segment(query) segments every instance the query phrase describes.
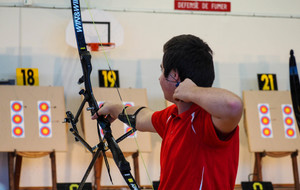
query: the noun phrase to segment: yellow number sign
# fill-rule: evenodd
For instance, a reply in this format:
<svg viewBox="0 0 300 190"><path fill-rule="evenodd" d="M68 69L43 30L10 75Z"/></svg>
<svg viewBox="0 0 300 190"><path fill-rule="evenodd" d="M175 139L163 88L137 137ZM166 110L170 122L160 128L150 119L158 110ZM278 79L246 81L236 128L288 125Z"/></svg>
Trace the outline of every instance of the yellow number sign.
<svg viewBox="0 0 300 190"><path fill-rule="evenodd" d="M36 68L17 68L16 71L16 75L17 85L32 86L39 86L39 82L38 69Z"/></svg>
<svg viewBox="0 0 300 190"><path fill-rule="evenodd" d="M277 83L276 74L257 74L258 78L259 91L260 90L278 90L277 85Z"/></svg>
<svg viewBox="0 0 300 190"><path fill-rule="evenodd" d="M119 75L117 70L98 70L99 78L99 87L120 87L119 84Z"/></svg>

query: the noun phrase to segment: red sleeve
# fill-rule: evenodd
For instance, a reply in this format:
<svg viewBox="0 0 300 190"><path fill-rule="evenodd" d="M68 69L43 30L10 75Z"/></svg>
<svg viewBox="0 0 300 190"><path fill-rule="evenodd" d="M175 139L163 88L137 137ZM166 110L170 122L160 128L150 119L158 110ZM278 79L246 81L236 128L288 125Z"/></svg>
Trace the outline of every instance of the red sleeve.
<svg viewBox="0 0 300 190"><path fill-rule="evenodd" d="M237 125L236 129L231 132L229 136L227 136L226 140L221 140L218 135L216 130L212 122L211 115L205 111L203 110L198 114L201 114L201 117L198 118L203 118L202 122L204 123L200 124L199 125L199 126L203 126L198 129L201 135L202 133L203 135L203 137L204 143L211 146L220 147L226 146L230 144L233 140L233 139L238 138L239 131L239 127ZM200 121L201 122L199 119L198 122Z"/></svg>

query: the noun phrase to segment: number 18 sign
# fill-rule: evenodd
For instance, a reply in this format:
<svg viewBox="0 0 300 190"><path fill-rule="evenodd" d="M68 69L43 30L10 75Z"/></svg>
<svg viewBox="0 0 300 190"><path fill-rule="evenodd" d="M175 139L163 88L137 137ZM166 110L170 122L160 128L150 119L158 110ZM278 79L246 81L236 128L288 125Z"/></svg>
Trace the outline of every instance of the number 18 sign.
<svg viewBox="0 0 300 190"><path fill-rule="evenodd" d="M16 72L17 85L32 86L39 86L39 82L38 69L36 68L18 68L17 67Z"/></svg>

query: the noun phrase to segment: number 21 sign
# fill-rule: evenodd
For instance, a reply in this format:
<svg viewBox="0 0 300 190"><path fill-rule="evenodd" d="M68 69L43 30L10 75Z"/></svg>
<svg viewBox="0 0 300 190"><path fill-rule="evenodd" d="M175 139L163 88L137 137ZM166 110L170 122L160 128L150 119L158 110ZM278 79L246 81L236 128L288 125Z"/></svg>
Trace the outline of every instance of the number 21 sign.
<svg viewBox="0 0 300 190"><path fill-rule="evenodd" d="M277 83L276 74L257 74L258 80L259 90L278 90Z"/></svg>

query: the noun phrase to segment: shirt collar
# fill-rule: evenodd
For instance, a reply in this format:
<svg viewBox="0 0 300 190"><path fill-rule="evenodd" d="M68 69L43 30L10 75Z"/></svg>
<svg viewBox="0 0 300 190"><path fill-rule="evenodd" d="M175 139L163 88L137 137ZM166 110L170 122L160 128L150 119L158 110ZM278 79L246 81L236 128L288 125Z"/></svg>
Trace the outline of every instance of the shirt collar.
<svg viewBox="0 0 300 190"><path fill-rule="evenodd" d="M192 104L190 108L184 112L180 114L178 114L178 109L176 105L174 104L172 109L173 109L171 113L172 117L177 117L181 118L179 119L184 118L192 114L195 110L201 108L196 104Z"/></svg>

